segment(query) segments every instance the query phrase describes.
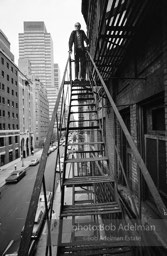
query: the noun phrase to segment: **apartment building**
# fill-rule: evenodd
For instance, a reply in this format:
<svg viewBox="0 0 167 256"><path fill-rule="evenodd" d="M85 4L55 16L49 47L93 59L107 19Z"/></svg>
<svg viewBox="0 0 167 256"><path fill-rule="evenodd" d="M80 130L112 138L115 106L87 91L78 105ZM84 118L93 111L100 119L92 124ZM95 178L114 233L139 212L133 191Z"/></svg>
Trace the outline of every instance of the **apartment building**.
<svg viewBox="0 0 167 256"><path fill-rule="evenodd" d="M19 99L18 78L18 67L14 63L14 57L10 50L10 43L4 33L0 29L0 167L20 157L20 141L19 118Z"/></svg>

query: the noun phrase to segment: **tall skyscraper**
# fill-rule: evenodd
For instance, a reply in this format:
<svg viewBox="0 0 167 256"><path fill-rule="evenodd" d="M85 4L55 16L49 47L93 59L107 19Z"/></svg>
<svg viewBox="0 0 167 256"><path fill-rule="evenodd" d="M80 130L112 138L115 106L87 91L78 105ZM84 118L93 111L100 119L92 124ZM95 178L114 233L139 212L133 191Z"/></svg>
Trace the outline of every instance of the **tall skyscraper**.
<svg viewBox="0 0 167 256"><path fill-rule="evenodd" d="M39 22L28 21L24 23L24 33L19 33L19 58L27 58L30 60L31 64L31 73L36 76L38 76L41 82L47 87L54 87L54 71L53 62L54 64L53 57L53 44L51 36L51 34L47 32L44 22L38 21Z"/></svg>

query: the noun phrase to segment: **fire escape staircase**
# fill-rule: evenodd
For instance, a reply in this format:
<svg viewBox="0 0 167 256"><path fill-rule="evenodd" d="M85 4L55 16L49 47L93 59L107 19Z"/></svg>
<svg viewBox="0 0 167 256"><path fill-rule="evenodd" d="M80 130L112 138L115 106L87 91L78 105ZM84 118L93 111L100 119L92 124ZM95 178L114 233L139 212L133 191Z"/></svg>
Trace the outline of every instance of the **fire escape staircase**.
<svg viewBox="0 0 167 256"><path fill-rule="evenodd" d="M122 237L122 230L114 233L110 226L112 222L116 225L120 223L127 224L126 215L131 223L134 219L137 224L141 224L140 211L136 206L131 191L128 178L123 167L119 154L119 143L115 140L113 147L114 152L107 152L104 133L103 117L99 117L100 110L97 101L97 96L101 96L101 110L103 107L103 94L105 98L105 105L108 100L110 109L112 109L114 120L119 129L123 132L130 147L141 175L154 200L156 209L162 221L167 218L164 214L167 210L140 154L112 98L110 93L89 52L87 52L90 66L87 73L88 81L82 82L78 82L72 81L71 60L70 55L67 61L61 85L55 105L48 131L33 189L25 223L25 227L21 239L18 256L28 256L32 240L32 234L38 202L41 190L44 192L45 201L47 232L47 238L45 251L45 255L80 255L127 255L155 255L148 251L144 254L146 250L145 242L148 240L143 235L141 244L137 242L115 239L110 239L115 235L116 238ZM57 136L57 148L52 192L53 196L50 207L48 208L46 193L45 174L45 169L48 153L52 138L52 133L56 126ZM60 217L57 225L58 231L57 254L53 254L53 242L51 231L52 212L55 194L58 165L59 167L59 173L61 193L60 210ZM117 176L119 172L129 192L132 204L128 209L122 200L118 191L118 178ZM63 128L64 127L66 141L65 142L64 159L63 163L60 163L62 147L61 143ZM108 158L112 153L116 159L117 166L112 166ZM70 138L72 133L77 138L72 142Z"/></svg>
<svg viewBox="0 0 167 256"><path fill-rule="evenodd" d="M93 92L89 82L72 82L71 95L68 120L67 132L66 149L69 146L75 146L76 150L71 150L65 157L62 181L62 193L60 216L59 238L58 255L103 255L107 253L116 255L122 253L125 255L132 255L127 243L118 241L109 243L104 240L105 239L100 232L94 232L93 229L99 227L100 223L102 224L102 220L101 216L109 216L111 219L122 218L122 212L115 185L114 176L109 170L108 159L106 155L105 143L102 139L102 131L100 126ZM72 144L68 142L68 138L72 130L75 131L77 135L77 142ZM72 226L68 228L72 230L70 234L64 238L64 226L68 226L70 221ZM91 141L86 139L91 133L91 131L95 132L97 140ZM72 199L70 203L66 202L66 196L68 196L70 192L72 196ZM71 120L71 114L76 114L79 118L76 120ZM88 232L83 229L89 226L93 227L89 232ZM108 196L107 194L107 189L110 189L114 192ZM104 162L106 166L106 169L101 168ZM68 165L71 165L71 172L69 173ZM79 226L82 231L75 228ZM93 115L94 119L89 117ZM69 223L66 225L63 223Z"/></svg>

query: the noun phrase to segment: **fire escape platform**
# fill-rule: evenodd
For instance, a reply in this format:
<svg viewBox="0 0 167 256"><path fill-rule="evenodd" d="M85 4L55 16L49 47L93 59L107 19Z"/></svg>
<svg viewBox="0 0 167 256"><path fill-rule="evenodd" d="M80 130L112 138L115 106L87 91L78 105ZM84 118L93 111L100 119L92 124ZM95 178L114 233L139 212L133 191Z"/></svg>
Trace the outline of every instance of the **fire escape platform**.
<svg viewBox="0 0 167 256"><path fill-rule="evenodd" d="M121 210L117 202L113 201L113 202L100 203L86 204L68 205L64 205L61 213L61 217L72 216L81 216L106 214L115 213L121 213Z"/></svg>
<svg viewBox="0 0 167 256"><path fill-rule="evenodd" d="M69 159L64 162L69 163L84 162L91 162L108 160L108 158L106 157L95 157L93 158L81 158Z"/></svg>
<svg viewBox="0 0 167 256"><path fill-rule="evenodd" d="M92 185L96 183L97 183L113 182L114 181L112 177L110 176L83 176L81 177L77 177L66 179L65 180L63 184L65 186L74 186L72 185L76 186L87 185Z"/></svg>

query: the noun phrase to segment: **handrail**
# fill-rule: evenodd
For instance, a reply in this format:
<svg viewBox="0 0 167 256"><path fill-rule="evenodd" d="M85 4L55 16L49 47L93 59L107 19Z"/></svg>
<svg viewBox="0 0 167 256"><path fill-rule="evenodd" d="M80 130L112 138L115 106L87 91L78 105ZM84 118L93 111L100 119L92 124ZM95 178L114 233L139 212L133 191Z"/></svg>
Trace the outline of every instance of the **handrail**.
<svg viewBox="0 0 167 256"><path fill-rule="evenodd" d="M123 120L119 112L105 83L93 59L88 51L87 52L87 53L92 64L97 74L104 89L110 103L118 120L120 125L129 144L135 157L137 163L142 173L146 183L157 205L158 210L160 215L163 219L167 219L167 217L164 213L167 211L166 208L165 204L164 204L158 191L155 185L147 168L135 144Z"/></svg>
<svg viewBox="0 0 167 256"><path fill-rule="evenodd" d="M55 122L56 116L61 98L62 91L64 86L65 78L70 58L70 56L69 56L66 63L65 70L63 76L62 82L60 87L55 105L52 115L47 134L42 154L41 159L36 177L29 206L27 215L24 228L23 234L21 240L19 249L18 254L18 256L27 256L28 254L30 244L31 240L31 235L33 228L35 216L38 204L38 200L40 195L42 184L44 176L45 169L47 158L47 156L50 144L54 126Z"/></svg>

